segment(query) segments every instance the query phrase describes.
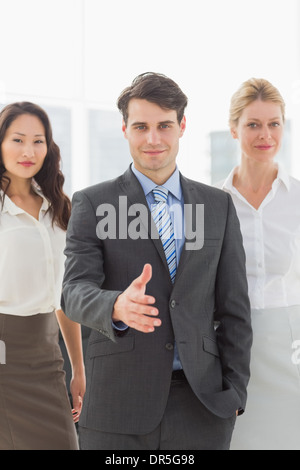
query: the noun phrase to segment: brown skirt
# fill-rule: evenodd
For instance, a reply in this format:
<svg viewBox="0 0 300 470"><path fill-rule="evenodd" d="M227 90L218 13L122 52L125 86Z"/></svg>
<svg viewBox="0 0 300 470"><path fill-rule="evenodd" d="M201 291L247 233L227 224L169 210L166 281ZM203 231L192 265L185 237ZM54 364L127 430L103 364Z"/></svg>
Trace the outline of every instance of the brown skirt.
<svg viewBox="0 0 300 470"><path fill-rule="evenodd" d="M2 362L0 359L0 450L78 450L78 443L76 430L72 417L71 407L66 388L62 357L58 341L58 325L55 312L46 314L39 314L27 317L0 314L0 337L2 349Z"/></svg>

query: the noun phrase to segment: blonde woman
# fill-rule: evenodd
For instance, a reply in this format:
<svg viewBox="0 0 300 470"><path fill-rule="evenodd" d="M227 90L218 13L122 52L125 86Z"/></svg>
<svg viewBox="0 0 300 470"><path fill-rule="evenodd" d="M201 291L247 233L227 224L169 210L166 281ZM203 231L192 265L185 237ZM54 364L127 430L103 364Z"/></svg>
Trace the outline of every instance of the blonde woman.
<svg viewBox="0 0 300 470"><path fill-rule="evenodd" d="M233 138L239 140L241 155L240 165L233 170L222 185L223 189L231 194L239 217L246 255L246 263L249 293L252 310L252 321L254 338L251 363L251 377L248 389L248 401L245 414L238 418L232 441L231 449L247 450L252 449L300 449L300 370L297 361L293 360L293 349L300 338L300 182L290 176L276 162L275 158L280 148L284 131L285 115L285 103L278 90L270 83L263 79L250 79L244 83L232 98L230 112L230 127Z"/></svg>

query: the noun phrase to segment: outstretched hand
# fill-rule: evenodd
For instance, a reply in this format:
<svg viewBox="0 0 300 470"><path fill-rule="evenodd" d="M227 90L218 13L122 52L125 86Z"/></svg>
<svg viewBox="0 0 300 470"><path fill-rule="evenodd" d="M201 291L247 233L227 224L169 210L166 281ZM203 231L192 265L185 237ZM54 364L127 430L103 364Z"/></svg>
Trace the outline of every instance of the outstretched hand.
<svg viewBox="0 0 300 470"><path fill-rule="evenodd" d="M159 327L161 324L161 320L157 318L159 311L153 305L156 301L154 297L145 295L147 283L152 279L152 266L146 263L140 276L134 280L131 284L117 299L115 303L112 318L114 322L121 321L128 326L144 333L150 333L154 331L155 327Z"/></svg>

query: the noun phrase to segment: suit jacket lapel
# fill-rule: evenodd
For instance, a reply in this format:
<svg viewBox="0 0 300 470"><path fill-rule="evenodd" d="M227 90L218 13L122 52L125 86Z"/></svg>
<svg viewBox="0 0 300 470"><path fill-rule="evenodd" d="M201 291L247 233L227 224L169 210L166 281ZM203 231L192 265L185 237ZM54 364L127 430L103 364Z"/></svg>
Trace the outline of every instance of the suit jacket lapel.
<svg viewBox="0 0 300 470"><path fill-rule="evenodd" d="M121 179L120 184L122 190L128 199L128 206L135 204L143 204L147 209L147 213L148 219L146 225L141 217L140 222L148 232L148 236L153 243L158 252L168 274L169 274L169 271L163 247L155 226L152 222L152 218L145 195L141 186L137 179L129 167ZM200 204L203 202L196 200L198 194L192 182L181 175L180 174L181 183L185 206L190 204L195 210L196 204ZM191 241L186 239L183 247L176 275L175 284L181 275L193 252L192 250L187 250L185 245ZM193 212L192 223L191 231L196 232L196 218ZM155 237L152 236L154 232Z"/></svg>
<svg viewBox="0 0 300 470"><path fill-rule="evenodd" d="M169 271L163 247L157 230L154 223L152 223L152 218L145 195L141 186L130 167L124 174L120 182L121 189L128 198L128 206L136 204L141 204L146 207L147 211L147 220L146 224L143 217L140 217L140 222L148 233L149 238L153 243L158 252L161 259L169 275Z"/></svg>
<svg viewBox="0 0 300 470"><path fill-rule="evenodd" d="M181 184L185 206L190 204L195 205L194 197L195 198L193 185L181 175ZM185 241L181 254L179 263L177 269L175 285L182 273L191 255L191 251L187 250L186 249L187 238ZM193 226L192 228L195 232L195 221L193 217Z"/></svg>

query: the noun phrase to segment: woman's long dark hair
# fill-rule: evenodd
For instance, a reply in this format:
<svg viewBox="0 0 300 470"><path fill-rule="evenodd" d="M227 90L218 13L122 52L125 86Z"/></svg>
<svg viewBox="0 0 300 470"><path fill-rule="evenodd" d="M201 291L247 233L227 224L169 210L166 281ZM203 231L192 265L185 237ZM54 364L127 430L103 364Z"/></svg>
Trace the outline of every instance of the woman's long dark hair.
<svg viewBox="0 0 300 470"><path fill-rule="evenodd" d="M61 156L59 146L53 141L52 128L47 113L40 107L34 103L26 102L18 102L6 106L0 113L0 187L3 191L2 204L6 193L10 183L10 179L4 174L6 170L3 163L1 147L3 141L7 130L15 119L21 115L28 114L36 116L42 123L45 130L47 146L47 154L42 167L39 172L35 175L34 180L40 188L43 194L48 200L50 204L50 209L52 217L52 222L56 224L64 230L66 230L70 215L71 209L71 204L69 199L63 191L64 177L60 169Z"/></svg>

